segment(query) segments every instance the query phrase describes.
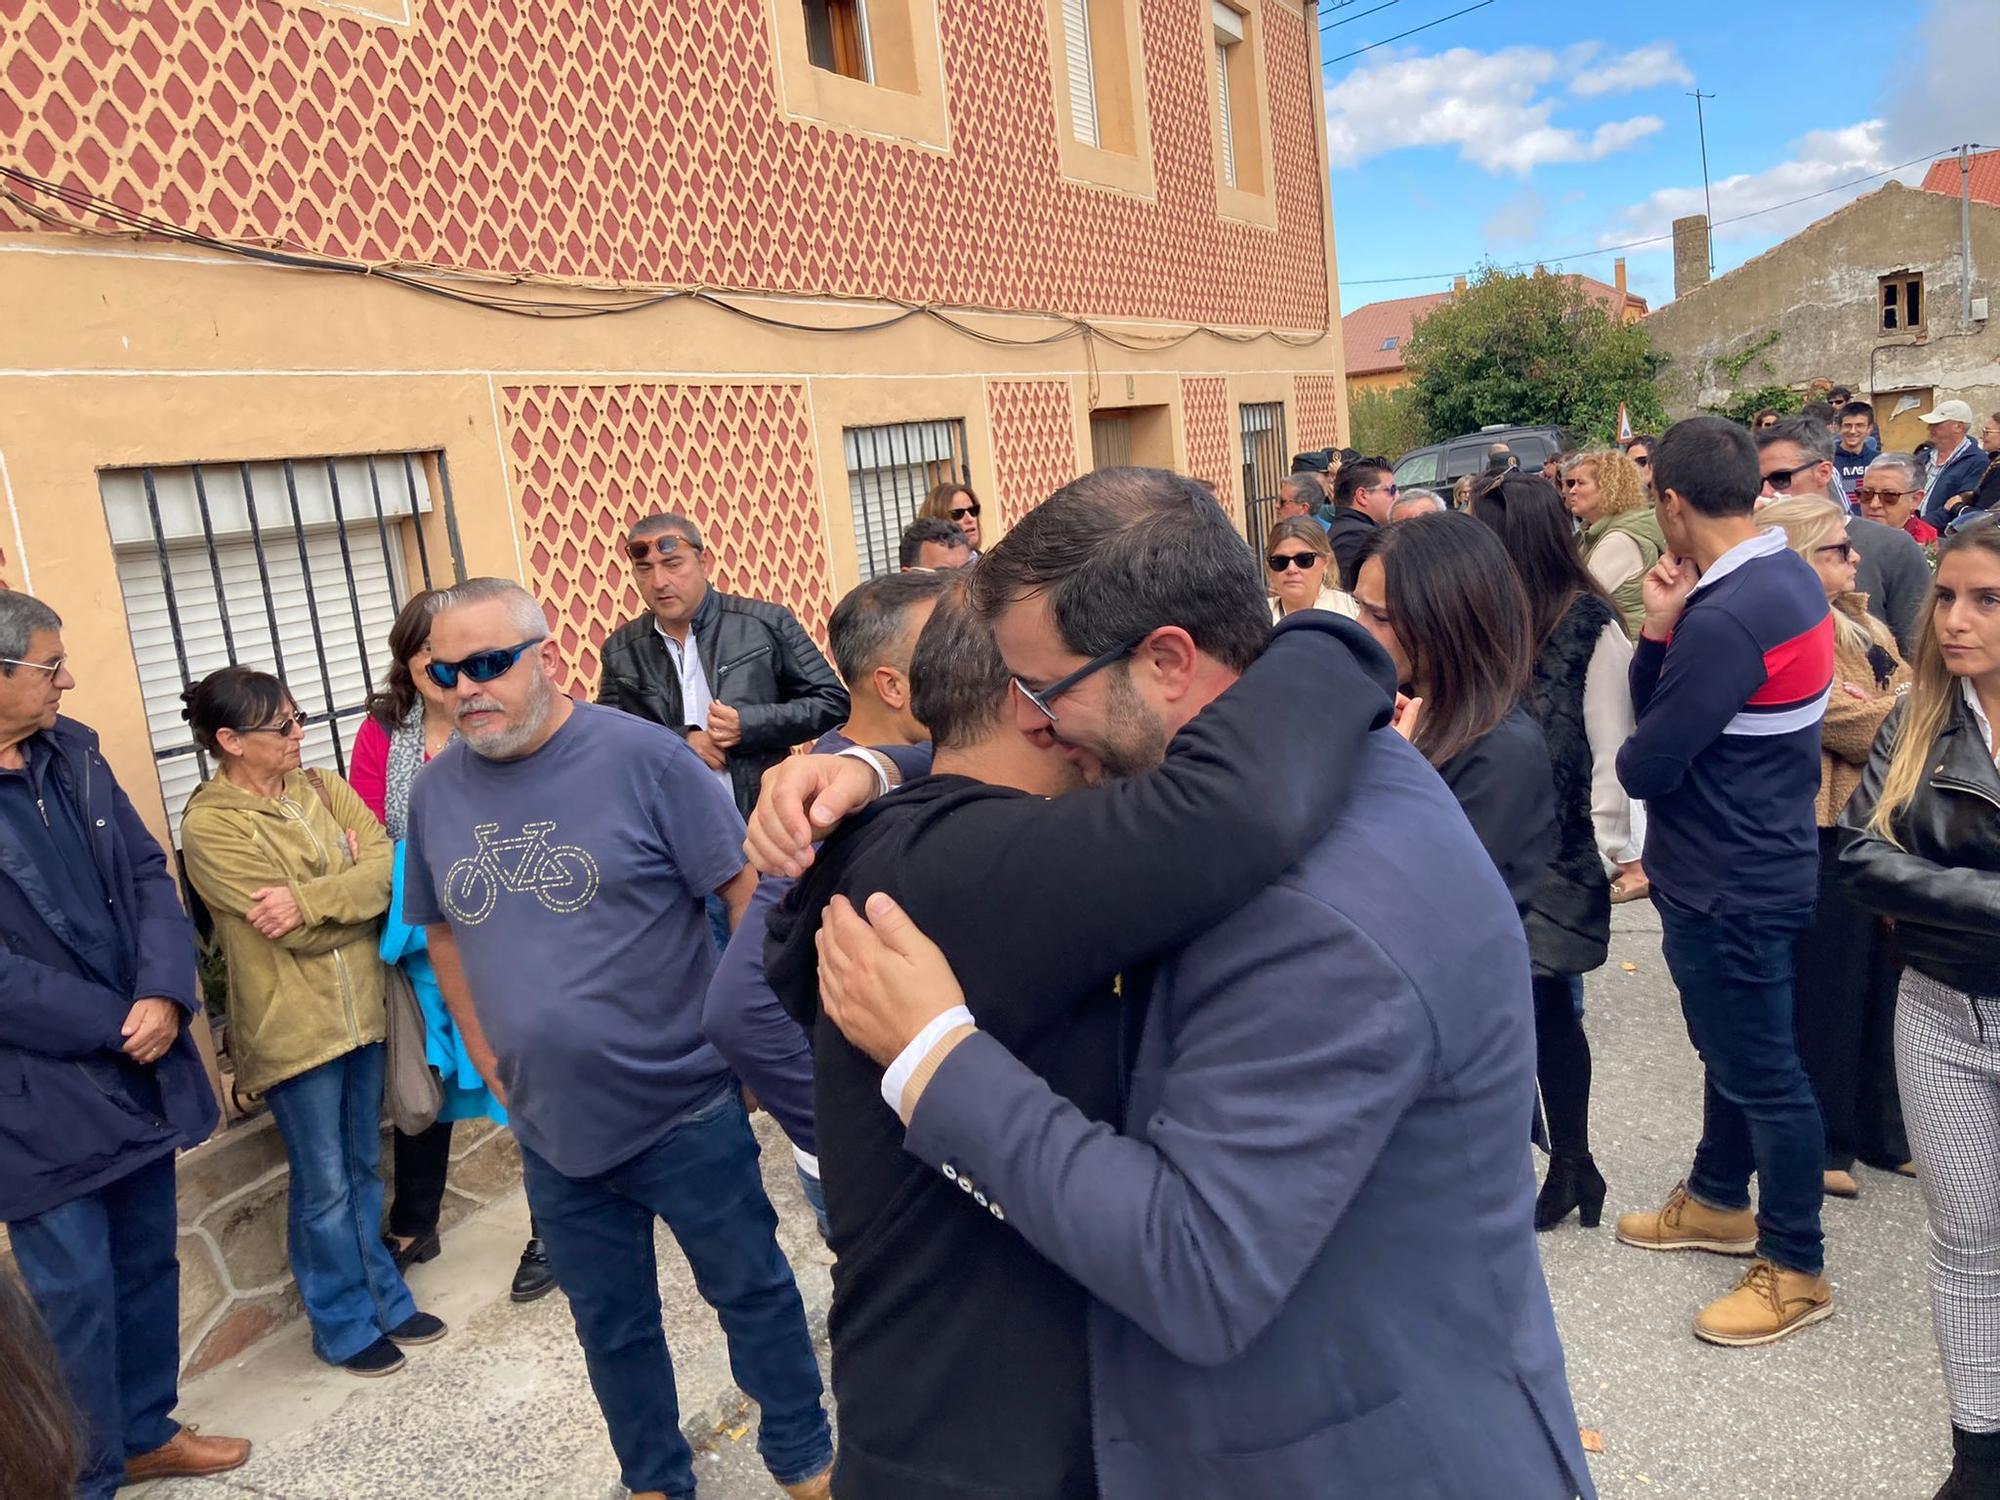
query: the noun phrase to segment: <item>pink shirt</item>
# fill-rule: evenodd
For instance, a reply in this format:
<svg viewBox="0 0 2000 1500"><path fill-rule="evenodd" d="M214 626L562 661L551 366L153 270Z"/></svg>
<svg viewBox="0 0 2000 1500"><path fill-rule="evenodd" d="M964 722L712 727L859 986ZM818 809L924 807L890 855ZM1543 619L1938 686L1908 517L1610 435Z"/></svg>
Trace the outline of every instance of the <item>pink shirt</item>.
<svg viewBox="0 0 2000 1500"><path fill-rule="evenodd" d="M371 715L365 718L356 734L348 766L348 783L381 822L386 822L387 765L390 747L390 733Z"/></svg>

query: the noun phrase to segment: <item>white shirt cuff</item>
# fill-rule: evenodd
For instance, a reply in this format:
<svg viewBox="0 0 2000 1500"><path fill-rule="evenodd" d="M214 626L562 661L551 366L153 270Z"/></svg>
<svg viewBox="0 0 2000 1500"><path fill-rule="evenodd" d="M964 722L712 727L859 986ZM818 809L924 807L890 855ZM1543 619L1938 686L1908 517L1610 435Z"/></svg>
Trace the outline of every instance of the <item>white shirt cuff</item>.
<svg viewBox="0 0 2000 1500"><path fill-rule="evenodd" d="M882 766L882 758L868 748L859 746L850 746L836 752L837 756L857 759L869 767L875 776L877 787L876 796L886 796L892 789L888 777Z"/></svg>
<svg viewBox="0 0 2000 1500"><path fill-rule="evenodd" d="M796 1166L802 1171L816 1180L821 1176L817 1156L806 1152L793 1145L793 1155Z"/></svg>
<svg viewBox="0 0 2000 1500"><path fill-rule="evenodd" d="M964 1005L958 1005L934 1018L897 1057L884 1073L881 1088L882 1097L892 1111L900 1116L903 1094L917 1067L941 1038L958 1027L975 1025L974 1017Z"/></svg>

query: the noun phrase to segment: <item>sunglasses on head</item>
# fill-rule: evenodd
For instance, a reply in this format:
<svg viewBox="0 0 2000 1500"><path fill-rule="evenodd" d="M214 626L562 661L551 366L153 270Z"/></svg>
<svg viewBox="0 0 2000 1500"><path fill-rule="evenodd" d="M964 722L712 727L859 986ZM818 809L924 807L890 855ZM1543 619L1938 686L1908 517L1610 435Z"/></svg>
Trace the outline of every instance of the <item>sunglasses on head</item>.
<svg viewBox="0 0 2000 1500"><path fill-rule="evenodd" d="M683 537L671 534L655 537L631 540L625 546L627 557L638 564L653 560L664 562L670 558L684 545L694 552L702 551L702 546Z"/></svg>
<svg viewBox="0 0 2000 1500"><path fill-rule="evenodd" d="M969 504L952 507L948 513L953 520L961 520L969 516L976 518L981 515L981 508L977 501Z"/></svg>
<svg viewBox="0 0 2000 1500"><path fill-rule="evenodd" d="M272 724L259 726L235 727L235 732L239 734L275 734L281 736L289 736L295 731L303 732L310 720L309 714L302 710L295 710L291 715Z"/></svg>
<svg viewBox="0 0 2000 1500"><path fill-rule="evenodd" d="M1271 571L1282 572L1294 567L1302 571L1308 571L1320 564L1321 555L1311 550L1299 553L1267 555L1267 563Z"/></svg>
<svg viewBox="0 0 2000 1500"><path fill-rule="evenodd" d="M449 690L456 687L461 673L477 684L489 683L511 671L523 654L542 643L547 637L540 637L507 647L481 651L455 662L434 659L425 665L424 672L438 687Z"/></svg>

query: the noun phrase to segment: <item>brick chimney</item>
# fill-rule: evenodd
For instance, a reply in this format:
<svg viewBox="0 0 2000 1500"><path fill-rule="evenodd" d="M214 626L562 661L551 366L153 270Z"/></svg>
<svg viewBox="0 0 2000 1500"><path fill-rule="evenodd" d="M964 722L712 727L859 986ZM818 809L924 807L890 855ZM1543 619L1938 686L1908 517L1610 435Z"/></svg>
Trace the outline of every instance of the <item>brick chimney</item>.
<svg viewBox="0 0 2000 1500"><path fill-rule="evenodd" d="M1711 278L1709 262L1709 225L1705 215L1692 215L1674 221L1672 228L1674 263L1674 288L1677 297L1709 282Z"/></svg>
<svg viewBox="0 0 2000 1500"><path fill-rule="evenodd" d="M1628 293L1627 276L1627 265L1625 259L1621 257L1614 260L1614 285L1621 298L1625 297Z"/></svg>
<svg viewBox="0 0 2000 1500"><path fill-rule="evenodd" d="M1467 290L1468 286L1468 279L1463 275L1459 275L1454 278L1453 289L1454 293L1461 293Z"/></svg>

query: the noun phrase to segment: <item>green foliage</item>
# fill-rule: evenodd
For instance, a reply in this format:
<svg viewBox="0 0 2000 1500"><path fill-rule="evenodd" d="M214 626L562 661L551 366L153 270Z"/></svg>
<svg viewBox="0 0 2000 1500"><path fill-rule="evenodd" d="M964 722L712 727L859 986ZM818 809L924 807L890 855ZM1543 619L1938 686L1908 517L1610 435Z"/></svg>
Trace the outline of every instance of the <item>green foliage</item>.
<svg viewBox="0 0 2000 1500"><path fill-rule="evenodd" d="M1780 335L1775 329L1736 354L1720 358L1715 363L1724 372L1732 386L1742 378L1745 371L1754 361L1762 374L1775 374L1774 367L1762 356L1779 342Z"/></svg>
<svg viewBox="0 0 2000 1500"><path fill-rule="evenodd" d="M1707 408L1708 413L1725 417L1749 426L1758 411L1767 408L1777 411L1781 416L1793 414L1802 408L1804 398L1800 393L1786 386L1775 385L1760 387L1737 394L1721 404Z"/></svg>
<svg viewBox="0 0 2000 1500"><path fill-rule="evenodd" d="M1587 297L1575 281L1548 271L1514 275L1489 266L1467 289L1416 322L1404 358L1414 377L1411 400L1428 441L1440 441L1494 424L1563 426L1581 442L1608 442L1615 437L1619 404L1626 403L1635 430L1656 429L1666 421L1656 382L1668 359L1653 349L1643 323L1618 323Z"/></svg>
<svg viewBox="0 0 2000 1500"><path fill-rule="evenodd" d="M1405 386L1390 390L1375 389L1357 390L1349 385L1349 445L1365 456L1383 455L1392 459L1431 440L1418 413L1411 387Z"/></svg>

